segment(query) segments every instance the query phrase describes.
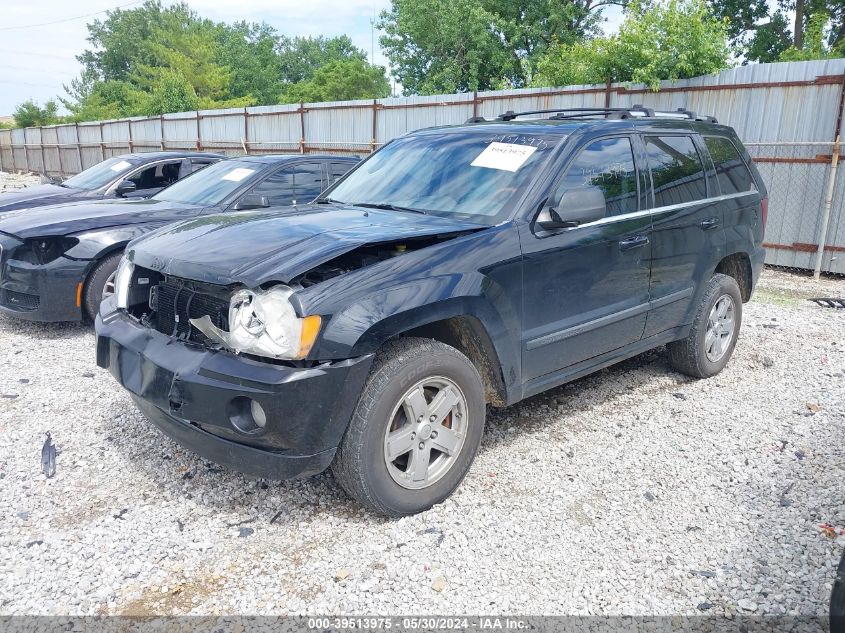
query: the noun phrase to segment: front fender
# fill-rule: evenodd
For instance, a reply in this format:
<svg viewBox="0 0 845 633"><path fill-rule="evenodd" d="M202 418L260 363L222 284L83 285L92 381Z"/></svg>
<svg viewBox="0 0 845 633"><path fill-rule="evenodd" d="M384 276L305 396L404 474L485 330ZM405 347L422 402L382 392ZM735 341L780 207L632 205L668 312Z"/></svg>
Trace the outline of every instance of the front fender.
<svg viewBox="0 0 845 633"><path fill-rule="evenodd" d="M124 249L129 242L146 234L162 226L158 225L140 225L121 227L114 227L81 233L71 235L79 240L78 244L65 253L68 258L89 260L100 259L114 251Z"/></svg>
<svg viewBox="0 0 845 633"><path fill-rule="evenodd" d="M515 386L520 384L519 337L513 335L519 323L517 310L511 303L507 295L493 280L479 272L442 275L414 280L367 295L333 315L326 325L319 344L313 355L316 358L352 358L374 352L391 338L423 326L455 317L474 317L483 327L498 358L506 388L513 395Z"/></svg>

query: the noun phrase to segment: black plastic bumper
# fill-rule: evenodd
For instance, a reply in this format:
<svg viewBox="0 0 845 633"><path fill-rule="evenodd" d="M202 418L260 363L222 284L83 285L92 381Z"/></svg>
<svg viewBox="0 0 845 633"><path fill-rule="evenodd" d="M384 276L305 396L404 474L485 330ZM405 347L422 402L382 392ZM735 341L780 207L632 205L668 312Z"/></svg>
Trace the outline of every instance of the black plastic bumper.
<svg viewBox="0 0 845 633"><path fill-rule="evenodd" d="M0 236L0 313L20 319L45 322L72 321L80 321L82 317L82 310L77 304L77 286L84 279L91 262L86 260L73 260L62 257L44 265L25 262L14 259L14 248L22 243L8 236Z"/></svg>
<svg viewBox="0 0 845 633"><path fill-rule="evenodd" d="M181 444L209 460L247 474L273 479L285 479L318 473L328 467L343 436L372 363L372 355L305 368L276 365L180 342L142 325L122 312L105 313L108 301L96 321L98 365L107 369L132 395L139 407L158 428ZM232 422L245 398L257 401L266 413L266 427L247 433L238 430Z"/></svg>

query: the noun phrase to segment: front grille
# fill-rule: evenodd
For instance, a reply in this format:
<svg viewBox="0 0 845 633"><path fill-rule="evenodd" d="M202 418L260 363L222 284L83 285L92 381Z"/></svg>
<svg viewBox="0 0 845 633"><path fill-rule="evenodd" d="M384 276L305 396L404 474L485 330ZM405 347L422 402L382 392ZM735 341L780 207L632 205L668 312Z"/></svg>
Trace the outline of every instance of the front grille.
<svg viewBox="0 0 845 633"><path fill-rule="evenodd" d="M33 311L38 309L40 305L40 296L8 290L0 290L0 304L13 309L24 311Z"/></svg>
<svg viewBox="0 0 845 633"><path fill-rule="evenodd" d="M205 293L200 285L186 282L169 277L153 288L151 295L151 306L154 310L153 321L156 330L170 336L206 345L212 342L196 328L191 325L189 320L209 316L214 325L223 330L228 330L228 320L229 300L224 291L219 290L220 294L212 294L215 289Z"/></svg>

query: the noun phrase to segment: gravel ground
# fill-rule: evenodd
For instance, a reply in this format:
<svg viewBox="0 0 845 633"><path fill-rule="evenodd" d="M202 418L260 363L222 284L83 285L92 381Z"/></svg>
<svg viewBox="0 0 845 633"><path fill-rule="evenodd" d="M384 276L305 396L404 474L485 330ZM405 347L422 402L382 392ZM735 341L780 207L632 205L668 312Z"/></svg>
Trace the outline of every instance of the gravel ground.
<svg viewBox="0 0 845 633"><path fill-rule="evenodd" d="M7 190L13 190L28 186L36 185L40 183L40 176L36 174L24 173L22 174L0 171L0 192Z"/></svg>
<svg viewBox="0 0 845 633"><path fill-rule="evenodd" d="M845 310L821 309L803 298L808 295L845 296L845 283L766 271L756 298L746 307L740 342L727 370L713 379L697 382L670 370L660 349L490 415L481 451L465 483L449 501L421 515L392 521L369 515L346 499L328 474L297 482L265 482L218 469L160 435L143 419L111 377L94 366L94 334L80 325L39 325L0 320L0 614L285 614L289 613L548 614L826 614L834 573L845 542L836 532L845 526L845 411ZM57 474L49 480L40 473L41 446L48 431L58 447Z"/></svg>

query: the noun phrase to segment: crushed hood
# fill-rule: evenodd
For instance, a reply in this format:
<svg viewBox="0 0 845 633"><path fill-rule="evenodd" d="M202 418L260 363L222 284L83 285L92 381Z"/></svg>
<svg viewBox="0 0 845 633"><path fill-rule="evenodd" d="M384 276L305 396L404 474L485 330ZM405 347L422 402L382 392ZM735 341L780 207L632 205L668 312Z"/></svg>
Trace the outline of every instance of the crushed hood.
<svg viewBox="0 0 845 633"><path fill-rule="evenodd" d="M289 282L299 275L324 262L364 245L412 238L477 230L484 227L476 224L428 215L344 207L311 206L300 208L295 214L288 211L231 213L203 217L160 229L132 245L131 256L136 264L171 275L192 280L223 285L238 283L254 288L270 281Z"/></svg>
<svg viewBox="0 0 845 633"><path fill-rule="evenodd" d="M0 214L0 231L23 239L41 237L62 236L109 227L178 221L195 216L201 207L150 199L143 200L106 200L90 201L23 209Z"/></svg>
<svg viewBox="0 0 845 633"><path fill-rule="evenodd" d="M19 190L0 193L0 213L31 206L41 206L59 203L69 200L75 199L84 192L78 189L65 187L53 184L44 184L30 187Z"/></svg>

